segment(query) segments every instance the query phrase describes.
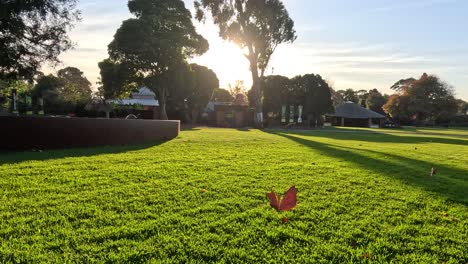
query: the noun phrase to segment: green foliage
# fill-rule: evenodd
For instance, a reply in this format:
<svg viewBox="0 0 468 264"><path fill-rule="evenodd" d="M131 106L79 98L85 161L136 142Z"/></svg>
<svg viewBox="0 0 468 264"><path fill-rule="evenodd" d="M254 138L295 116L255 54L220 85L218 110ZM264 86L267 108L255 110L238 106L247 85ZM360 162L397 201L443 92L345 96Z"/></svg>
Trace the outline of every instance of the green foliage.
<svg viewBox="0 0 468 264"><path fill-rule="evenodd" d="M322 122L321 118L323 114L333 112L332 98L330 88L320 75L306 74L306 75L294 77L291 81L295 97L294 102L296 105L301 104L304 106L304 116L307 116L307 120L310 126L314 127L318 125L320 126Z"/></svg>
<svg viewBox="0 0 468 264"><path fill-rule="evenodd" d="M99 94L104 100L120 98L129 96L131 92L137 88L136 82L137 78L132 70L124 64L117 63L109 59L106 59L98 63L100 69L101 81L101 85L99 88Z"/></svg>
<svg viewBox="0 0 468 264"><path fill-rule="evenodd" d="M184 131L173 141L152 145L47 151L40 153L0 153L0 262L113 263L342 263L464 263L468 257L467 207L468 143L468 130L414 129L394 130L328 130L298 133L272 130L256 130L203 129ZM279 214L271 208L265 194L273 190L281 193L294 184L298 190L298 203L295 210ZM439 173L433 177L428 176L433 165ZM289 217L289 224L280 222L283 217Z"/></svg>
<svg viewBox="0 0 468 264"><path fill-rule="evenodd" d="M190 64L191 72L191 85L187 86L191 89L186 93L187 104L190 110L196 115L198 115L194 112L201 112L207 105L210 100L214 90L219 88L219 80L214 72L210 69L204 66L199 65L195 64ZM196 118L193 115L192 119Z"/></svg>
<svg viewBox="0 0 468 264"><path fill-rule="evenodd" d="M196 31L191 19L190 11L186 9L183 0L131 0L128 5L131 13L137 17L126 20L117 31L113 41L108 45L110 58L115 63L124 64L136 74L145 78L146 85L155 92L159 100L161 109L161 119L167 119L166 106L167 99L173 86L170 81L171 75L177 74L176 69L186 64L186 59L196 55L200 55L208 50L208 42L200 35Z"/></svg>
<svg viewBox="0 0 468 264"><path fill-rule="evenodd" d="M460 99L457 99L456 101L458 109L458 114L464 115L468 115L468 102L465 101Z"/></svg>
<svg viewBox="0 0 468 264"><path fill-rule="evenodd" d="M402 93L394 96L392 101L389 100L383 108L392 116L398 115L403 116L411 116L413 120L422 121L427 121L446 120L453 116L457 113L458 108L456 99L454 97L453 87L444 82L434 75L427 75L425 72L420 79L406 82L399 89ZM401 98L398 100L394 99L397 95ZM394 109L400 109L395 113ZM398 106L391 105L398 103Z"/></svg>
<svg viewBox="0 0 468 264"><path fill-rule="evenodd" d="M297 76L291 79L283 76L267 76L264 80L264 98L265 110L274 114L273 116L280 117L281 105L300 105L304 106L303 116L307 118L309 126L313 126L320 125L321 121L321 116L326 113L333 112L332 91L328 84L320 75L310 74L299 76Z"/></svg>
<svg viewBox="0 0 468 264"><path fill-rule="evenodd" d="M61 91L61 95L67 102L85 103L90 102L92 93L91 84L88 79L84 76L83 72L78 69L74 67L67 67L58 71L57 76L62 83L63 87Z"/></svg>
<svg viewBox="0 0 468 264"><path fill-rule="evenodd" d="M367 101L369 96L369 92L366 90L363 89L355 91L355 95L357 96L357 103L361 106L365 108L367 108Z"/></svg>
<svg viewBox="0 0 468 264"><path fill-rule="evenodd" d="M0 79L8 80L25 79L31 80L44 62L58 62L58 57L62 52L71 48L72 44L66 33L79 18L79 13L75 10L76 0L31 0L29 1L0 1Z"/></svg>
<svg viewBox="0 0 468 264"><path fill-rule="evenodd" d="M387 99L385 96L380 93L377 89L372 89L374 90L370 90L366 99L366 104L367 108L378 113L384 114L385 113L382 107L386 103Z"/></svg>
<svg viewBox="0 0 468 264"><path fill-rule="evenodd" d="M290 96L289 90L290 86L290 79L284 76L276 75L271 76L267 76L262 80L264 81L263 88L263 93L264 97L263 102L264 112L267 113L271 112L275 115L279 116L281 111L281 106L289 104Z"/></svg>
<svg viewBox="0 0 468 264"><path fill-rule="evenodd" d="M207 105L210 100L215 89L219 89L219 81L215 73L207 67L195 64L188 65L182 65L185 67L180 67L170 75L170 82L172 83L173 87L168 99L168 105L170 112L180 114L178 115L185 114L186 121L196 123L198 116Z"/></svg>
<svg viewBox="0 0 468 264"><path fill-rule="evenodd" d="M0 113L4 112L8 112L10 100L11 100L10 97L8 89L7 91L8 84L7 82L0 80Z"/></svg>
<svg viewBox="0 0 468 264"><path fill-rule="evenodd" d="M16 106L18 111L22 114L26 113L27 109L25 100L25 96L31 96L32 92L32 87L28 82L21 80L14 80L16 81L4 82L0 82L0 112L4 111L12 113L13 109L13 105L12 90L16 88Z"/></svg>
<svg viewBox="0 0 468 264"><path fill-rule="evenodd" d="M343 98L344 102L348 102L359 103L359 99L357 94L356 93L353 89L349 88L350 89L343 90L339 90L336 92L340 93L342 98Z"/></svg>
<svg viewBox="0 0 468 264"><path fill-rule="evenodd" d="M92 90L91 89L91 84L79 69L72 67L68 67L58 71L57 76L51 75L44 76L39 78L32 92L33 95L37 98L43 98L44 102L44 109L47 114L67 114L73 112L78 108L84 108L85 105L91 101Z"/></svg>
<svg viewBox="0 0 468 264"><path fill-rule="evenodd" d="M203 20L205 16L205 12L209 12L213 18L214 22L219 27L219 35L224 39L235 42L240 48L247 50L246 57L249 61L253 80L253 93L255 97L256 114L262 113L261 89L261 82L272 55L279 44L284 43L293 43L297 37L294 28L294 24L281 0L240 0L236 1L226 0L200 0L194 2L197 13L196 17L199 21ZM256 120L257 124L262 122L257 115Z"/></svg>
<svg viewBox="0 0 468 264"><path fill-rule="evenodd" d="M219 88L217 88L213 90L212 101L217 102L232 102L234 99L231 95L229 91L225 89Z"/></svg>
<svg viewBox="0 0 468 264"><path fill-rule="evenodd" d="M409 98L395 94L389 97L387 101L383 107L384 112L386 113L392 118L400 124L403 123L407 123L412 119L411 114L407 111L409 103Z"/></svg>
<svg viewBox="0 0 468 264"><path fill-rule="evenodd" d="M389 88L396 91L399 92L403 91L405 87L409 85L417 79L411 77L410 78L404 79L402 79L398 81L393 85Z"/></svg>
<svg viewBox="0 0 468 264"><path fill-rule="evenodd" d="M331 87L331 91L333 106L336 107L346 102L344 98L344 93L343 95L342 90L336 91L332 88Z"/></svg>

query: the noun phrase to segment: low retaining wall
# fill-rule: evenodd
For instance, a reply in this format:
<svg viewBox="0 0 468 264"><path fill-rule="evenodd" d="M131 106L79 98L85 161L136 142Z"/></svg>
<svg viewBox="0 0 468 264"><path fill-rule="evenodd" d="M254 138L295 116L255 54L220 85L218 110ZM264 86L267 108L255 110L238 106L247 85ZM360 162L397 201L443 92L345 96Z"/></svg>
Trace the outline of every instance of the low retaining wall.
<svg viewBox="0 0 468 264"><path fill-rule="evenodd" d="M34 117L0 117L0 150L10 150L53 149L63 148L90 147L112 145L120 145L141 144L154 141L169 140L178 136L180 129L180 121L144 120L104 119L76 118Z"/></svg>

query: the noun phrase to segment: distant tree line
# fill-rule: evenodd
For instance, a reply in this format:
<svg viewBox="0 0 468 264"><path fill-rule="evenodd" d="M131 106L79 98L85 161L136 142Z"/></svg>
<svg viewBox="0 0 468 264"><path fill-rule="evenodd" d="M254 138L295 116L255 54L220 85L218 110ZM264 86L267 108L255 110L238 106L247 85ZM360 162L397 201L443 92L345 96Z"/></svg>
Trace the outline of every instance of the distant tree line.
<svg viewBox="0 0 468 264"><path fill-rule="evenodd" d="M36 114L43 110L46 114L60 115L64 115L72 113L83 112L85 108L86 104L90 103L92 98L92 91L90 82L78 68L71 67L67 67L58 71L56 75L51 74L47 75L39 72L34 76L32 82L22 80L10 81L2 90L3 94L0 98L1 106L5 109L12 110L12 100L5 100L14 88L17 94L17 109L19 113L24 114L29 110ZM30 98L30 102L26 104L26 98Z"/></svg>
<svg viewBox="0 0 468 264"><path fill-rule="evenodd" d="M332 90L332 95L334 106L337 106L346 102L352 102L360 105L365 108L367 108L380 114L384 114L383 106L386 102L389 97L388 95L380 93L377 89L366 90L360 89L362 90L354 90L350 88L345 90L338 90L336 91Z"/></svg>
<svg viewBox="0 0 468 264"><path fill-rule="evenodd" d="M396 93L389 97L386 103L383 107L384 111L393 119L399 123L405 124L444 123L448 123L454 120L457 114L466 114L466 103L462 100L456 100L453 87L434 75L429 75L425 73L419 79L411 78L400 80L391 87Z"/></svg>
<svg viewBox="0 0 468 264"><path fill-rule="evenodd" d="M336 106L346 102L353 102L382 114L400 124L467 123L468 102L455 98L454 88L434 75L423 74L419 79L413 78L401 79L391 86L394 95L381 94L377 89L365 90L336 90L318 74L307 74L290 78L282 76L265 76L265 72L276 47L282 43L291 43L297 38L293 22L281 1L221 0L195 0L196 19L203 21L207 15L213 18L222 38L234 42L246 51L245 55L251 66L253 86L249 91L238 82L227 90L219 88L219 81L214 72L204 66L189 63L190 59L206 52L209 47L208 42L196 31L192 21L192 16L182 0L129 0L128 7L133 17L123 22L108 47L108 58L99 63L101 77L98 90L93 96L90 83L79 68L69 67L60 70L54 75L44 75L38 70L45 62L57 64L59 54L71 48L72 43L66 34L81 17L76 8L76 0L36 0L30 1L0 1L0 111L12 111L11 90L17 90L19 112L39 111L39 104L47 114L65 114L85 111L90 102L105 104L106 100L127 97L143 85L154 91L161 108L161 119L174 118L196 123L209 101L232 102L239 93L244 94L256 114L255 119L260 128L263 117L279 118L282 105L303 105L303 116L310 127L320 125L323 114L333 111Z"/></svg>
<svg viewBox="0 0 468 264"><path fill-rule="evenodd" d="M281 118L282 105L288 106L292 105L297 109L298 105L303 105L303 116L307 125L314 127L322 124L322 116L326 113L333 112L332 89L324 79L320 75L314 74L308 74L299 76L290 79L284 76L277 75L264 77L262 81L263 107L264 114L277 119Z"/></svg>

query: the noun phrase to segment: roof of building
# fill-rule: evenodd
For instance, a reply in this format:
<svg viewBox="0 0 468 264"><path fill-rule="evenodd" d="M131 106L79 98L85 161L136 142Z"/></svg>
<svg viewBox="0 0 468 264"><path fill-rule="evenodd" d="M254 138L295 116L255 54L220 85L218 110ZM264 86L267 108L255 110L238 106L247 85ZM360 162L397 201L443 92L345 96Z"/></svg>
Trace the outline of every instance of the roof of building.
<svg viewBox="0 0 468 264"><path fill-rule="evenodd" d="M114 103L120 105L132 105L153 106L159 106L159 101L155 99L155 93L146 87L143 87L138 90L138 92L132 93L132 98L119 99L107 100L106 102L110 103Z"/></svg>
<svg viewBox="0 0 468 264"><path fill-rule="evenodd" d="M138 92L132 93L132 98L135 99L154 99L155 95L155 93L148 88L147 87L143 87L139 89Z"/></svg>
<svg viewBox="0 0 468 264"><path fill-rule="evenodd" d="M231 109L233 110L238 109L245 109L249 107L248 104L237 104L233 102L219 102L209 101L205 109L208 112L213 112L217 110L224 109L222 110Z"/></svg>
<svg viewBox="0 0 468 264"><path fill-rule="evenodd" d="M107 100L108 103L114 103L120 105L133 105L152 106L159 106L159 104L158 100L152 99L115 99L113 100Z"/></svg>
<svg viewBox="0 0 468 264"><path fill-rule="evenodd" d="M372 111L352 102L347 102L343 104L338 106L337 106L334 114L327 114L327 116L331 116L347 118L358 119L379 118L386 118L385 116L376 112Z"/></svg>

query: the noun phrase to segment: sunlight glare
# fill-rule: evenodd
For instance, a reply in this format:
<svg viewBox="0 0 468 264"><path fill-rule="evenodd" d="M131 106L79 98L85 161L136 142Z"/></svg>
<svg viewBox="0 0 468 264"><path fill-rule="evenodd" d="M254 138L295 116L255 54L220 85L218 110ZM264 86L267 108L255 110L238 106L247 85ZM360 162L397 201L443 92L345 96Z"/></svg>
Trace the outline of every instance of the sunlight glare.
<svg viewBox="0 0 468 264"><path fill-rule="evenodd" d="M218 35L216 26L207 22L206 24L197 23L197 31L201 34L208 40L210 47L208 51L203 55L192 60L191 62L206 66L214 71L220 81L220 88L228 89L229 85L233 85L238 80L244 81L244 84L247 89L250 89L252 84L252 79L249 67L249 62L244 56L242 50L235 44L221 39Z"/></svg>

